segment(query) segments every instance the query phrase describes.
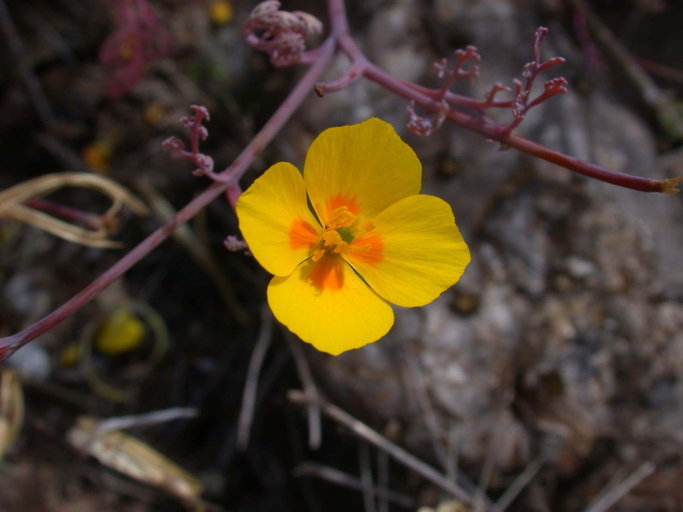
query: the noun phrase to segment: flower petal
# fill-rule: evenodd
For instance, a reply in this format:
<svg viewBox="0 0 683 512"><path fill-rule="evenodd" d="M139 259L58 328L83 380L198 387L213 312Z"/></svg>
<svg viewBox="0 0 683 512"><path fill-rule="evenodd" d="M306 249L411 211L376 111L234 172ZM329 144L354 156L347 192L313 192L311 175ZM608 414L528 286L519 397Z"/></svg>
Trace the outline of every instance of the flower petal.
<svg viewBox="0 0 683 512"><path fill-rule="evenodd" d="M310 200L323 223L327 223L333 209L346 205L353 214L359 214L364 218L371 218L395 202L405 197L419 193L421 185L421 165L414 151L400 138L391 125L375 117L355 125L330 128L322 132L312 143L307 153L304 168L304 178Z"/></svg>
<svg viewBox="0 0 683 512"><path fill-rule="evenodd" d="M249 187L239 198L236 205L239 227L250 250L261 265L269 272L275 275L286 276L293 272L297 265L310 256L314 247L318 242L321 228L308 207L304 183L301 173L292 164L281 162L272 166Z"/></svg>
<svg viewBox="0 0 683 512"><path fill-rule="evenodd" d="M387 333L393 324L393 312L390 305L368 287L341 258L337 257L324 263L328 268L319 265L327 257L316 263L310 260L303 263L289 277L274 277L268 287L268 301L275 317L304 341L312 344L319 350L335 355L376 341Z"/></svg>
<svg viewBox="0 0 683 512"><path fill-rule="evenodd" d="M363 241L352 244L352 250L345 252L345 257L361 276L381 297L394 304L405 307L416 307L429 303L459 279L470 260L469 250L456 225L451 207L443 200L434 196L420 194L403 199L389 207L372 220L375 230L364 236L374 241L363 247Z"/></svg>

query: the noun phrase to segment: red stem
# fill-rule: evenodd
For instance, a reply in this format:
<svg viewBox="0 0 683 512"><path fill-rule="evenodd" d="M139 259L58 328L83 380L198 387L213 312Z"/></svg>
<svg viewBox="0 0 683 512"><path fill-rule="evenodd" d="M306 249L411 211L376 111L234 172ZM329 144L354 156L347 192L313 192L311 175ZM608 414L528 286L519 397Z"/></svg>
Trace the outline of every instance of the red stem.
<svg viewBox="0 0 683 512"><path fill-rule="evenodd" d="M102 220L101 216L73 208L65 205L41 198L36 198L25 201L25 205L35 209L49 214L67 221L78 223L93 230L101 229L102 225Z"/></svg>
<svg viewBox="0 0 683 512"><path fill-rule="evenodd" d="M646 192L665 192L670 183L665 180L660 181L613 171L596 164L590 163L548 148L542 145L513 134L504 134L498 125L477 119L457 110L450 109L446 117L454 123L500 143L504 146L514 148L586 176L619 186ZM414 101L422 107L431 111L438 111L440 103L395 80L392 76L372 64L368 64L364 74L369 79L381 85L399 95Z"/></svg>
<svg viewBox="0 0 683 512"><path fill-rule="evenodd" d="M254 160L281 129L304 100L311 92L316 82L327 67L334 53L335 45L335 37L330 37L324 44L318 58L310 67L289 95L259 132L230 166L220 173L228 178L225 182L215 182L178 212L174 218L152 233L101 275L81 291L48 315L19 333L0 339L0 361L7 359L14 351L55 326L82 308L103 290L164 241L180 226L189 220L218 196L231 187L236 187L238 181Z"/></svg>
<svg viewBox="0 0 683 512"><path fill-rule="evenodd" d="M640 191L673 193L677 191L678 178L663 180L655 180L613 171L596 164L590 163L554 150L511 133L506 133L505 128L454 109L450 109L446 117L455 124L480 134L488 139L497 141L505 147L512 147L526 153L566 168L577 173L612 184ZM431 94L391 75L369 62L350 35L344 11L344 0L328 0L333 33L338 39L340 48L350 59L354 66L362 66L364 76L370 80L432 112L439 112L442 104L434 99Z"/></svg>

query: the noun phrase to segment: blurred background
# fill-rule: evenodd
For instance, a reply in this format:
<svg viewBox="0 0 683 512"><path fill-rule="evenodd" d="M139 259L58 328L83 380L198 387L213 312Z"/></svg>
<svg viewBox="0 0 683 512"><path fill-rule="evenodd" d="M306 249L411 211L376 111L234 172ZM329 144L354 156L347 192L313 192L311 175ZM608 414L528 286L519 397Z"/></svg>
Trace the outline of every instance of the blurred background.
<svg viewBox="0 0 683 512"><path fill-rule="evenodd" d="M396 310L397 324L383 341L333 359L290 337L263 310L268 275L244 252L226 250L224 239L239 232L229 203L220 198L89 305L0 365L0 510L30 512L223 510L228 511L398 511L402 510L574 512L683 511L683 266L683 212L680 197L634 192L583 178L450 125L423 139L406 131L406 101L362 79L338 93L311 97L247 172L244 188L269 165L285 159L301 167L307 146L322 129L378 116L392 123L422 159L425 191L449 200L474 257L461 282L425 308ZM186 161L173 159L160 143L171 135L187 138L179 121L193 103L210 109L209 138L201 146L221 170L231 163L297 82L303 67L277 69L244 42L242 25L257 2L238 0L0 0L0 190L54 172L83 171L110 178L148 206L149 214L123 213L111 238L122 243L120 248L98 249L64 241L36 227L0 217L0 335L8 335L29 326L87 285L146 235L210 184ZM438 88L432 63L471 43L482 55L480 78L473 84L456 83L454 91L481 99L494 81L510 84L530 57L533 32L542 24L550 29L542 55L566 57L567 63L551 71L568 79L570 91L535 108L515 133L611 169L656 178L683 175L683 36L683 4L672 0L346 0L353 36L370 59L397 77ZM43 210L69 205L85 225L108 207L105 195L73 186L51 195ZM287 393L303 387L375 430L376 438L352 428L337 416L323 415L317 444L316 413ZM127 434L79 445L77 437L93 433L76 418L86 416L102 420L133 416L132 421L107 431ZM308 11L329 26L324 2L290 0L282 8ZM138 456L161 470L154 486L130 469ZM429 464L446 483L422 475L413 460L390 455L395 446ZM347 68L342 55L325 75L331 81ZM457 485L474 503L448 495L448 485ZM151 453L152 448L185 469L187 475ZM136 415L171 409L154 420Z"/></svg>

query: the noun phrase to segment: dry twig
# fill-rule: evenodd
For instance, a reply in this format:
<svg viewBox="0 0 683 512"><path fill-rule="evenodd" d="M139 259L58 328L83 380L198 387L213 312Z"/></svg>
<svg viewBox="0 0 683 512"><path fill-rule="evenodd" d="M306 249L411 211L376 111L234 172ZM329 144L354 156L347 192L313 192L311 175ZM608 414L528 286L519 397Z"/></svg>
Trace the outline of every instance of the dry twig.
<svg viewBox="0 0 683 512"><path fill-rule="evenodd" d="M360 491L363 489L363 483L356 477L331 467L312 462L304 462L294 470L294 476L309 476L319 478L341 486ZM376 497L406 508L414 508L415 502L413 498L407 495L390 490L382 486L377 486L372 489Z"/></svg>
<svg viewBox="0 0 683 512"><path fill-rule="evenodd" d="M545 462L545 457L538 457L530 462L522 472L515 479L496 502L493 510L496 512L504 512L524 488L528 485L538 472Z"/></svg>
<svg viewBox="0 0 683 512"><path fill-rule="evenodd" d="M272 340L273 328L273 318L268 307L264 305L261 311L261 327L249 365L238 423L237 444L238 448L243 451L247 448L249 441L251 425L253 419L257 394L259 375L266 354Z"/></svg>
<svg viewBox="0 0 683 512"><path fill-rule="evenodd" d="M637 485L654 471L657 467L650 461L644 463L619 483L613 486L607 486L593 501L583 512L605 512L633 489Z"/></svg>
<svg viewBox="0 0 683 512"><path fill-rule="evenodd" d="M298 375L306 395L316 399L307 405L307 415L309 435L309 448L314 449L319 449L321 442L321 427L320 408L317 402L319 395L311 370L301 345L291 332L283 328L282 330L294 359Z"/></svg>
<svg viewBox="0 0 683 512"><path fill-rule="evenodd" d="M359 447L359 461L363 499L365 512L377 512L375 498L376 493L375 488L370 460L369 446L362 442Z"/></svg>
<svg viewBox="0 0 683 512"><path fill-rule="evenodd" d="M475 497L460 486L427 464L390 441L368 426L338 407L320 398L316 400L297 390L292 390L287 394L291 402L298 404L307 404L314 400L318 402L323 412L331 418L350 429L353 434L383 450L400 463L411 469L443 490L453 496L468 504L474 503ZM486 511L491 507L490 501L486 497L482 499Z"/></svg>

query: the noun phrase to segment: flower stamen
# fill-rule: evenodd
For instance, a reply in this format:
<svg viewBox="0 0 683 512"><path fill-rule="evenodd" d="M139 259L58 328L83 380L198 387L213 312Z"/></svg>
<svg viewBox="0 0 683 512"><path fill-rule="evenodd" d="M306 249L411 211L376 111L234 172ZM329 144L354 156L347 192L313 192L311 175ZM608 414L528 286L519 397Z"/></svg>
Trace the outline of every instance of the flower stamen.
<svg viewBox="0 0 683 512"><path fill-rule="evenodd" d="M347 227L351 226L356 220L356 215L353 214L346 205L337 208L333 210L330 216L330 219L326 227L329 230L336 230Z"/></svg>

